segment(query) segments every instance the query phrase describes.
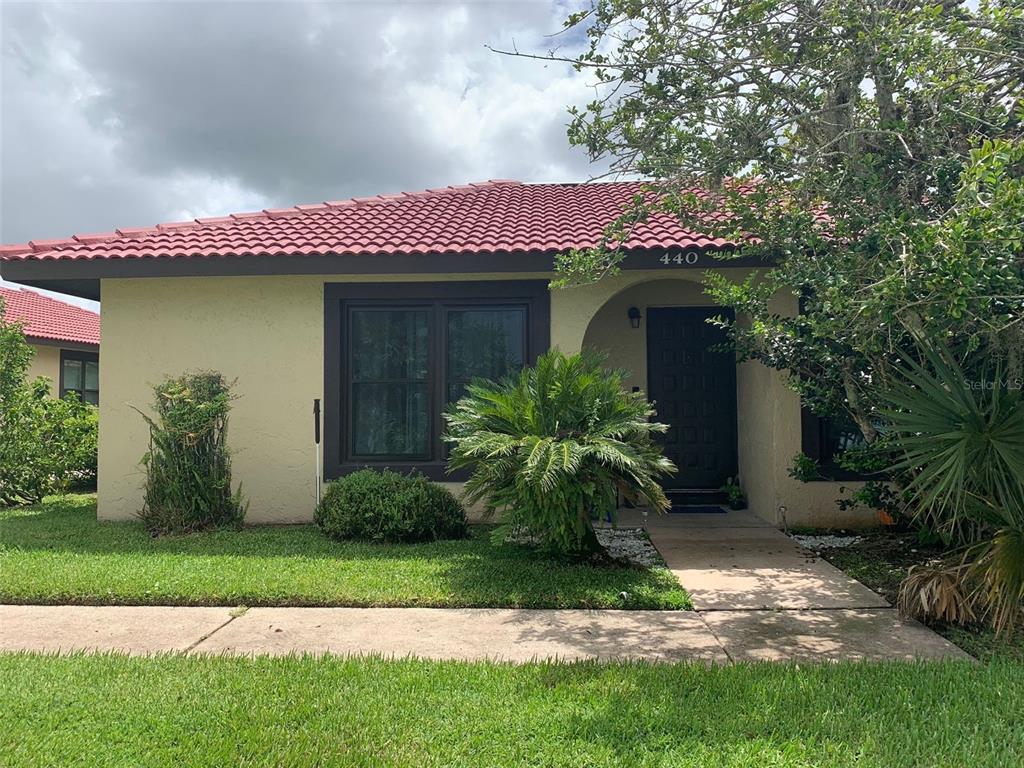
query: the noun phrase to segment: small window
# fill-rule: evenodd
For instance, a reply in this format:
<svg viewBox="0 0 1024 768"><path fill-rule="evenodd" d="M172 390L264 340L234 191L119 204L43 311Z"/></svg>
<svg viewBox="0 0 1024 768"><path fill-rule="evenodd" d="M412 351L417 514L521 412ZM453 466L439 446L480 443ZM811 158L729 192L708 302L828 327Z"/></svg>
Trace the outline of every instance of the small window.
<svg viewBox="0 0 1024 768"><path fill-rule="evenodd" d="M850 418L839 416L828 418L818 416L805 407L802 411L802 452L818 462L823 478L831 480L843 480L862 479L862 475L839 466L836 458L845 451L865 444L863 434L858 426Z"/></svg>
<svg viewBox="0 0 1024 768"><path fill-rule="evenodd" d="M82 401L95 405L99 405L99 367L98 354L69 350L61 350L60 396L64 397L69 393L75 393Z"/></svg>

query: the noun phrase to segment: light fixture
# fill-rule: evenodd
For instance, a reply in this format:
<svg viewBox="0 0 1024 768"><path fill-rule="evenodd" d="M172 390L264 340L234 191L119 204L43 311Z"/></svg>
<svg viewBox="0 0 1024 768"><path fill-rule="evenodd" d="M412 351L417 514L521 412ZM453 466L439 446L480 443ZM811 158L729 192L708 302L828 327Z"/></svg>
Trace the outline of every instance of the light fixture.
<svg viewBox="0 0 1024 768"><path fill-rule="evenodd" d="M628 316L632 328L636 329L640 327L641 319L641 311L637 307L633 306L628 309Z"/></svg>

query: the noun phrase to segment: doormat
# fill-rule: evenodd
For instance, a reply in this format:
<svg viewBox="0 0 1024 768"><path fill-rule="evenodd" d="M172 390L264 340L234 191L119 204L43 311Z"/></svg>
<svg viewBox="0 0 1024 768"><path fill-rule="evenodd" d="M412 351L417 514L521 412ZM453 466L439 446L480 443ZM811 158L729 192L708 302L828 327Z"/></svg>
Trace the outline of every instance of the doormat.
<svg viewBox="0 0 1024 768"><path fill-rule="evenodd" d="M669 512L672 514L724 514L728 511L724 507L716 505L673 505Z"/></svg>

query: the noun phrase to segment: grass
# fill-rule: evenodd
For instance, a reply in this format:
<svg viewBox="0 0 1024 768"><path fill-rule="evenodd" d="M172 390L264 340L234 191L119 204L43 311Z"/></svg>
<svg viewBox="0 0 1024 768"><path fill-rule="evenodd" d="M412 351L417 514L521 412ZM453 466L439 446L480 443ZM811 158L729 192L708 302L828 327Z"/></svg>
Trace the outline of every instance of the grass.
<svg viewBox="0 0 1024 768"><path fill-rule="evenodd" d="M251 526L239 531L223 531L184 536L152 538L138 522L96 522L93 496L54 497L35 507L0 510L0 603L121 605L378 606L690 609L689 596L667 569L633 569L564 563L521 545L492 546L486 528L476 526L470 539L410 545L382 545L330 542L313 526Z"/></svg>
<svg viewBox="0 0 1024 768"><path fill-rule="evenodd" d="M892 604L896 604L900 585L911 566L941 557L942 551L938 546L921 543L915 533L871 531L858 534L862 539L853 546L822 550L821 556L884 597ZM999 638L990 627L981 625L962 627L936 623L930 627L978 659L985 661L997 658L1004 658L1024 663L1024 629L1018 629L1010 638Z"/></svg>
<svg viewBox="0 0 1024 768"><path fill-rule="evenodd" d="M1006 662L982 666L965 663L716 666L575 663L514 666L479 663L296 657L281 658L0 655L0 764L7 767L65 765L110 766L222 766L226 765L337 766L673 766L772 767L841 766L970 766L974 768L1019 765L1024 761L1024 667Z"/></svg>

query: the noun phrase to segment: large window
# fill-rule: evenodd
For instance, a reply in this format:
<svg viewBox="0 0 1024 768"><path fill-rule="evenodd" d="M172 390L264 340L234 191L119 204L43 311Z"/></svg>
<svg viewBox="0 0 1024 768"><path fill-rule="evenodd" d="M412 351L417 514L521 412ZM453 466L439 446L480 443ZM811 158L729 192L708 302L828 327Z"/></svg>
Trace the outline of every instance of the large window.
<svg viewBox="0 0 1024 768"><path fill-rule="evenodd" d="M99 405L99 357L97 353L71 350L61 350L60 394L61 398L70 393L75 393L82 401L95 405Z"/></svg>
<svg viewBox="0 0 1024 768"><path fill-rule="evenodd" d="M478 378L495 380L519 370L548 346L548 295L545 283L537 281L497 281L490 283L328 285L325 290L325 401L326 468L330 477L364 466L387 466L400 470L415 468L436 479L443 478L446 449L440 440L444 427L442 415L448 404L461 397L469 383Z"/></svg>

